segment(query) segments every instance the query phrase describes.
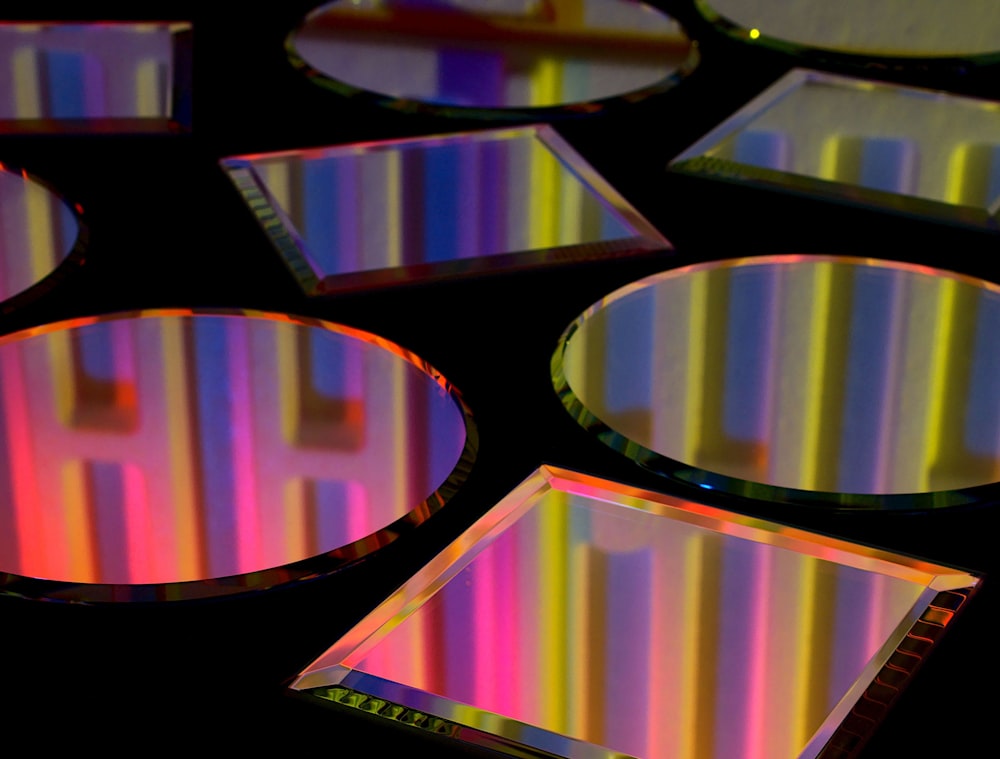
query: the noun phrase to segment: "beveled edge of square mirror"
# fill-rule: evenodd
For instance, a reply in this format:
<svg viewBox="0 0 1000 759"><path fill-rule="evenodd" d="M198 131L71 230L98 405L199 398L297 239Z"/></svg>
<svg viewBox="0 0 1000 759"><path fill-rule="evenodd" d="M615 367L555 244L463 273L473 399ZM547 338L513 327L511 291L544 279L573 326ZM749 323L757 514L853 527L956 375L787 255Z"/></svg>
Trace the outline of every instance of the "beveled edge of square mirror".
<svg viewBox="0 0 1000 759"><path fill-rule="evenodd" d="M941 91L824 72L806 68L793 68L742 107L669 161L666 171L777 191L810 196L876 209L915 218L926 218L1000 232L1000 194L985 206L939 200L900 192L869 188L859 184L780 169L768 168L706 154L730 137L750 126L769 109L798 90L816 84L857 91L894 93L916 98L974 104L1000 113L1000 103Z"/></svg>
<svg viewBox="0 0 1000 759"><path fill-rule="evenodd" d="M579 261L635 255L673 249L672 244L647 220L564 139L549 124L533 124L482 130L297 149L267 153L223 157L219 163L305 294L310 297L332 295L348 291L502 271L550 266ZM582 241L552 246L483 254L465 258L404 264L325 274L295 224L254 167L255 160L279 159L314 152L349 155L364 151L392 151L457 144L467 141L488 143L512 139L534 139L620 224L631 229L636 234L627 238Z"/></svg>
<svg viewBox="0 0 1000 759"><path fill-rule="evenodd" d="M915 604L881 645L850 688L795 759L848 759L860 750L957 613L977 589L982 579L976 574L834 538L560 468L546 465L540 467L305 669L289 685L293 695L311 701L355 709L463 743L518 757L572 757L576 759L618 759L627 755L425 691L355 670L344 662L360 660L394 629L464 570L482 550L553 491L580 496L673 519L707 531L727 535L864 570L875 571L925 587ZM416 696L423 708L392 700ZM478 725L489 724L489 731L462 722L473 714Z"/></svg>

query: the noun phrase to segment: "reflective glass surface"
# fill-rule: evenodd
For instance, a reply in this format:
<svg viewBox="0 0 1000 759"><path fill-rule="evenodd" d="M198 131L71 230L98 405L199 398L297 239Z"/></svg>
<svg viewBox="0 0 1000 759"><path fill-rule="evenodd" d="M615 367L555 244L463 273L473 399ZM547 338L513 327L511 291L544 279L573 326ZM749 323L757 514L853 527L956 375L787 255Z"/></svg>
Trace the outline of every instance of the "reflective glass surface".
<svg viewBox="0 0 1000 759"><path fill-rule="evenodd" d="M711 18L721 17L741 28L752 39L773 38L805 46L845 52L892 56L971 56L1000 52L1000 7L992 0L953 0L944 4L938 0L842 0L834 4L820 0L697 0L703 12Z"/></svg>
<svg viewBox="0 0 1000 759"><path fill-rule="evenodd" d="M24 173L15 171L0 164L0 309L4 308L4 302L35 285L49 275L68 257L79 242L80 226L76 213L47 187Z"/></svg>
<svg viewBox="0 0 1000 759"><path fill-rule="evenodd" d="M781 256L720 261L661 273L620 289L595 305L567 330L553 360L553 376L563 402L577 420L609 444L652 469L704 485L775 500L825 493L822 503L842 506L925 507L949 505L964 500L959 490L1000 480L1000 409L995 390L1000 379L1000 289L994 284L924 267L866 259Z"/></svg>
<svg viewBox="0 0 1000 759"><path fill-rule="evenodd" d="M316 696L517 756L531 755L523 747L567 757L700 757L803 759L859 742L977 584L969 574L570 472L545 468L529 478L302 673L292 687Z"/></svg>
<svg viewBox="0 0 1000 759"><path fill-rule="evenodd" d="M803 191L837 195L894 208L901 206L890 194L920 199L903 209L996 226L1000 219L1000 103L795 69L672 161L674 170L712 175L734 181L765 182Z"/></svg>
<svg viewBox="0 0 1000 759"><path fill-rule="evenodd" d="M263 314L160 311L81 319L20 333L0 339L0 552L0 590L23 595L76 600L164 600L236 592L324 574L389 542L401 531L420 523L453 493L473 453L467 415L446 381L409 353L372 335L322 322Z"/></svg>
<svg viewBox="0 0 1000 759"><path fill-rule="evenodd" d="M693 55L692 44L675 21L655 8L627 0L504 0L497 2L458 0L339 0L314 11L291 37L288 44L294 60L315 79L340 91L363 90L401 100L478 109L534 108L590 103L627 94L665 89L672 77Z"/></svg>
<svg viewBox="0 0 1000 759"><path fill-rule="evenodd" d="M221 163L304 289L314 295L354 284L401 282L440 273L456 273L519 264L564 261L569 257L594 257L669 247L669 243L548 126L536 126L228 158ZM343 276L380 270L365 277Z"/></svg>
<svg viewBox="0 0 1000 759"><path fill-rule="evenodd" d="M184 45L178 44L179 37L190 32L190 24L160 22L116 23L0 23L0 131L19 131L24 125L4 124L5 121L30 122L36 126L67 121L86 123L126 119L187 120L190 68L181 60L188 52Z"/></svg>

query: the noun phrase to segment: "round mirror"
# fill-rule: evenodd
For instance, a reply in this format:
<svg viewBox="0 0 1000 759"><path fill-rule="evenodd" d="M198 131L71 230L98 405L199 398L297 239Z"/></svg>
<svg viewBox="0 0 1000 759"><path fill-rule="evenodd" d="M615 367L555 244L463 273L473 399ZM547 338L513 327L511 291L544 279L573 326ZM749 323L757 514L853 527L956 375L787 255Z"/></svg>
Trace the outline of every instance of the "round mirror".
<svg viewBox="0 0 1000 759"><path fill-rule="evenodd" d="M970 496L954 492L1000 480L1000 289L991 283L924 267L868 259L782 256L719 261L661 273L621 289L592 307L567 330L553 361L554 380L564 404L585 427L648 468L701 485L772 500L810 501L857 507L912 508L967 502Z"/></svg>
<svg viewBox="0 0 1000 759"><path fill-rule="evenodd" d="M294 62L316 81L343 93L371 92L397 104L414 102L467 109L533 109L590 104L626 95L650 94L667 88L682 69L694 64L694 47L678 24L664 13L634 0L396 0L337 0L311 13L289 39L288 46Z"/></svg>
<svg viewBox="0 0 1000 759"><path fill-rule="evenodd" d="M17 171L0 164L0 308L6 309L11 299L34 287L51 274L64 261L69 258L80 240L81 228L77 215L72 208L46 186L26 173Z"/></svg>
<svg viewBox="0 0 1000 759"><path fill-rule="evenodd" d="M445 503L463 478L475 449L467 410L441 375L404 350L373 335L313 320L263 314L160 311L98 317L47 326L0 339L0 565L0 590L32 597L95 601L191 598L240 592L327 574L393 540Z"/></svg>

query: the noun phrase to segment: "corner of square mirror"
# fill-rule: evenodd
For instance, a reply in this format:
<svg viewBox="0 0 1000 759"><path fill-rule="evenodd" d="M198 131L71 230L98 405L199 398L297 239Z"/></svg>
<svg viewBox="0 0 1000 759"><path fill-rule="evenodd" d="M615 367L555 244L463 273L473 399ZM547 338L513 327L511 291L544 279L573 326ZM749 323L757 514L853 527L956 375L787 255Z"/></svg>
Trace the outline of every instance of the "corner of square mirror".
<svg viewBox="0 0 1000 759"><path fill-rule="evenodd" d="M854 754L980 580L972 574L569 471L542 466L302 672L291 687L304 698L354 708L507 755L582 757L840 757Z"/></svg>
<svg viewBox="0 0 1000 759"><path fill-rule="evenodd" d="M306 294L322 295L349 289L408 282L501 269L551 265L575 260L626 255L670 248L670 243L548 125L532 126L326 147L226 158L220 163Z"/></svg>
<svg viewBox="0 0 1000 759"><path fill-rule="evenodd" d="M183 21L105 22L0 22L0 134L57 133L177 132L191 129L191 24Z"/></svg>
<svg viewBox="0 0 1000 759"><path fill-rule="evenodd" d="M1000 103L930 90L821 73L806 69L794 69L671 161L671 171L846 201L881 209L1000 230Z"/></svg>

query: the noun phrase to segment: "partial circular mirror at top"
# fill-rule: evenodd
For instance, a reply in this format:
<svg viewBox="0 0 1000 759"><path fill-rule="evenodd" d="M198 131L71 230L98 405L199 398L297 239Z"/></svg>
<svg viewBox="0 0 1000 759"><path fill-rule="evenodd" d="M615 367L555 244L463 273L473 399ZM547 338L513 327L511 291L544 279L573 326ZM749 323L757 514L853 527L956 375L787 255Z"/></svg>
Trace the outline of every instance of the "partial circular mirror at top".
<svg viewBox="0 0 1000 759"><path fill-rule="evenodd" d="M704 15L739 27L742 35L751 39L772 40L843 53L899 57L974 57L991 54L1000 55L1000 5L994 0L885 0L841 0L835 3L824 0L696 0Z"/></svg>
<svg viewBox="0 0 1000 759"><path fill-rule="evenodd" d="M661 91L671 85L679 71L694 64L694 47L676 21L661 12L634 0L338 0L313 11L287 41L293 60L317 81L343 93L370 92L395 105L419 103L464 109L465 114L480 110L531 110L563 107L591 109L600 101Z"/></svg>
<svg viewBox="0 0 1000 759"><path fill-rule="evenodd" d="M553 359L553 378L564 405L582 425L649 469L699 485L769 500L865 508L926 508L974 501L967 489L1000 481L1000 288L991 283L925 267L868 259L798 256L780 256L717 261L658 274L623 288L592 307L568 329Z"/></svg>
<svg viewBox="0 0 1000 759"><path fill-rule="evenodd" d="M371 553L420 523L449 500L463 479L474 453L475 433L464 404L440 375L410 353L373 335L319 321L245 312L158 311L83 319L37 328L0 339L0 592L50 599L99 602L185 599L243 592L327 575Z"/></svg>
<svg viewBox="0 0 1000 759"><path fill-rule="evenodd" d="M81 229L77 215L71 207L46 186L25 173L0 165L0 310L10 306L9 301L29 290L47 277L70 256L78 242Z"/></svg>

